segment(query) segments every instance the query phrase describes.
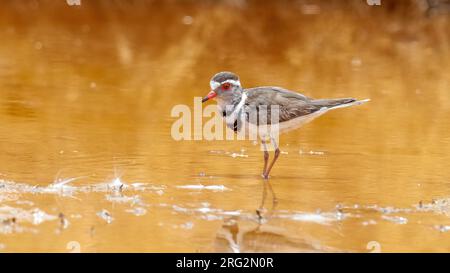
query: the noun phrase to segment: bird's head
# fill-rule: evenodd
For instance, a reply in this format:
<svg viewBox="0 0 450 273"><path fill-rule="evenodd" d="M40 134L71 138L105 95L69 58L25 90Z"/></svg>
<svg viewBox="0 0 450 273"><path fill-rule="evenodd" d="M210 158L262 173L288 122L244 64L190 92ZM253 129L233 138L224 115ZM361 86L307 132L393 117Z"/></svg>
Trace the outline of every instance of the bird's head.
<svg viewBox="0 0 450 273"><path fill-rule="evenodd" d="M210 83L211 91L202 100L202 102L205 102L212 98L216 98L223 101L231 101L236 96L241 96L242 92L242 88L239 79L237 75L231 72L220 72L215 75L211 78Z"/></svg>

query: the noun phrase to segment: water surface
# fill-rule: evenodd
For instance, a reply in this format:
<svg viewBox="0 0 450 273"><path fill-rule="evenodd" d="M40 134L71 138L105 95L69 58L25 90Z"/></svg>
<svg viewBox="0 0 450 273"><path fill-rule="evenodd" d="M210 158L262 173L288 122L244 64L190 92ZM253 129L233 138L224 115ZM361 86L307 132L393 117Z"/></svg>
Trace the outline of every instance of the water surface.
<svg viewBox="0 0 450 273"><path fill-rule="evenodd" d="M449 181L450 123L449 24L447 15L427 17L419 11L383 6L376 10L366 6L344 7L322 4L314 6L293 2L260 5L252 2L150 4L145 2L119 5L83 3L79 8L45 1L26 4L7 4L0 9L0 152L0 251L113 252L307 251L450 251L450 203ZM179 103L193 106L193 98L207 94L211 75L223 69L238 73L244 86L279 85L316 98L341 97L371 98L371 103L330 112L299 130L283 135L280 141L282 155L272 171L271 184L279 202L274 208L269 191L260 218L256 212L262 200L263 182L261 175L263 158L258 146L249 141L174 141L169 132L175 119L170 116L171 108Z"/></svg>

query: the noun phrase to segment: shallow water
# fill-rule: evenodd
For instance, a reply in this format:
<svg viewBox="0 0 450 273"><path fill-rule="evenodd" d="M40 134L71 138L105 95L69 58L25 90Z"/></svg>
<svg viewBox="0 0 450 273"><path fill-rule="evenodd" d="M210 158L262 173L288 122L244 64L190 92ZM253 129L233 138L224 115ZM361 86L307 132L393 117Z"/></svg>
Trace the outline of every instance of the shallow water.
<svg viewBox="0 0 450 273"><path fill-rule="evenodd" d="M450 95L448 16L425 17L417 14L403 17L399 11L366 10L366 17L342 8L322 6L318 10L298 4L227 4L142 4L119 7L83 3L80 8L45 2L25 6L8 4L0 12L0 92L0 251L106 252L245 251L359 251L450 251L450 200L448 163L450 159ZM209 78L220 69L238 72L244 86L279 85L317 98L338 97L371 98L371 103L328 113L299 130L283 135L280 141L282 155L272 171L271 184L279 201L274 208L270 190L259 218L256 212L262 200L263 182L261 176L263 158L258 146L249 141L175 141L171 136L171 108L178 104L193 105L193 97L207 94ZM340 21L339 26L329 25L329 20Z"/></svg>

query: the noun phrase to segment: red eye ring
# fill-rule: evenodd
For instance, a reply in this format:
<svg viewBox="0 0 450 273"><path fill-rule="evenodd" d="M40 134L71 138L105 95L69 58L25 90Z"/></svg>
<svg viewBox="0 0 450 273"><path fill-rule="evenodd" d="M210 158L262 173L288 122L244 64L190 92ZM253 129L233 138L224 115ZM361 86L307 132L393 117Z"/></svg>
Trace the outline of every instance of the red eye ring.
<svg viewBox="0 0 450 273"><path fill-rule="evenodd" d="M223 83L222 85L222 89L225 90L229 90L231 86L231 84L227 82L228 83Z"/></svg>

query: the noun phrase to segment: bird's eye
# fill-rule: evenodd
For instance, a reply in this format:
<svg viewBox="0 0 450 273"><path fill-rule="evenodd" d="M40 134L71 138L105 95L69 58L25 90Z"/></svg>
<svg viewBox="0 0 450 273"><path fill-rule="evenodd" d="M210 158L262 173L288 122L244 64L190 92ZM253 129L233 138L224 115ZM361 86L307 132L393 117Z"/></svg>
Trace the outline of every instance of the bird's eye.
<svg viewBox="0 0 450 273"><path fill-rule="evenodd" d="M231 85L230 83L226 83L222 84L222 89L225 90L225 91L230 89Z"/></svg>

